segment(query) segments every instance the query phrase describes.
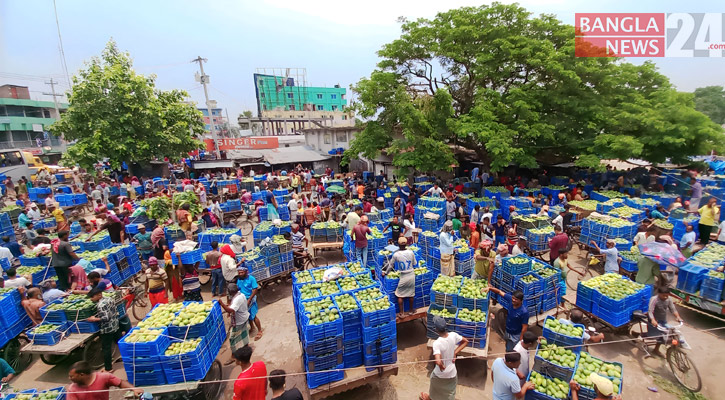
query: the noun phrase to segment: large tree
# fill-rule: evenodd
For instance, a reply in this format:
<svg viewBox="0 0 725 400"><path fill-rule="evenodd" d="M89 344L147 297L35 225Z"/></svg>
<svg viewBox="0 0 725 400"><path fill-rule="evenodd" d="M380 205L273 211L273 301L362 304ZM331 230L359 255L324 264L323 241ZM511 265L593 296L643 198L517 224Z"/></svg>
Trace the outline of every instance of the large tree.
<svg viewBox="0 0 725 400"><path fill-rule="evenodd" d="M694 93L695 108L708 116L716 123L721 125L725 124L725 87L721 86L706 86L708 87L697 88Z"/></svg>
<svg viewBox="0 0 725 400"><path fill-rule="evenodd" d="M50 128L55 135L62 134L67 141L74 141L64 156L64 162L89 167L100 160L108 158L112 166L118 168L124 162L143 162L166 157L172 160L178 160L188 152L202 147L202 143L195 138L205 131L202 115L193 104L186 102L188 94L182 90L162 91L155 88L155 76L146 77L135 72L132 67L132 61L129 54L119 51L114 41L110 41L100 57L94 57L73 79L72 91L68 92L69 108Z"/></svg>
<svg viewBox="0 0 725 400"><path fill-rule="evenodd" d="M602 158L639 158L660 162L667 158L681 162L689 155L706 153L720 143L721 129L693 108L692 95L677 93L666 78L650 63L637 66L612 58L574 58L574 27L562 23L550 15L533 16L520 6L495 3L490 6L460 8L440 13L434 19L402 20L402 37L382 47L378 54L382 59L369 78L364 78L353 87L359 98L353 107L366 123L345 154L345 162L360 154L370 158L384 152L393 156L393 164L404 172L414 169L422 171L448 170L455 161L450 145L457 144L475 151L488 169L500 170L512 163L533 168L543 162L575 161L582 166L597 166Z"/></svg>

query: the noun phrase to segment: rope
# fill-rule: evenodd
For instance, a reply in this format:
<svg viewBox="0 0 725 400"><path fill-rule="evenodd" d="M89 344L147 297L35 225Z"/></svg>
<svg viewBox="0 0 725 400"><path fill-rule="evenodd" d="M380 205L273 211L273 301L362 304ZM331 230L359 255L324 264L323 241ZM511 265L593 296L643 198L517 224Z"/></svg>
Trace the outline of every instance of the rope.
<svg viewBox="0 0 725 400"><path fill-rule="evenodd" d="M421 361L398 362L390 364L384 364L369 366L363 366L307 372L287 373L283 375L276 375L288 377L322 373L337 372L341 371L344 372L368 368L382 368L397 367L422 364L435 363L435 360L419 360ZM233 382L241 380L247 380L264 378L266 379L272 377L268 375L263 377L241 377L208 381L199 381L198 385ZM612 341L586 344L587 346L592 347L622 343L623 342L631 342L633 338L626 338ZM84 391L84 393L101 393L121 391L124 392L129 390L119 388L113 389L90 391ZM725 330L725 326L698 330L694 332L711 332L721 330ZM483 357L471 355L472 356L457 356L454 360L471 359L480 359ZM494 353L488 354L487 358L503 356L507 353ZM654 339L668 336L668 334L652 336L648 336L648 339ZM558 346L561 348L576 348L582 345L573 345L571 346ZM443 361L448 361L453 359L443 359Z"/></svg>

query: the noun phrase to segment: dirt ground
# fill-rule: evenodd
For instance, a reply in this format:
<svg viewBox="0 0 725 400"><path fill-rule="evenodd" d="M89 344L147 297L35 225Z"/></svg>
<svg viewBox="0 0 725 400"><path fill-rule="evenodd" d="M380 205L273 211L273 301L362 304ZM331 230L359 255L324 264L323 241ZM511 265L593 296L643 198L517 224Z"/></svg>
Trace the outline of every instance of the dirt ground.
<svg viewBox="0 0 725 400"><path fill-rule="evenodd" d="M624 399L700 399L720 399L719 393L725 392L725 380L720 380L718 371L725 353L725 329L706 333L701 330L725 326L722 322L705 315L680 308L680 312L687 324L682 330L691 346L690 356L699 368L703 381L703 391L696 396L684 392L677 386L666 362L661 358L644 358L643 352L628 341L617 342L627 337L610 335L605 340L614 342L590 347L590 353L606 360L619 362L624 365L623 392ZM431 358L431 350L426 348L426 334L424 325L419 321L411 321L398 326L398 362L402 364L397 375L329 398L336 400L352 400L375 399L385 400L404 399L416 399L421 391L427 391L432 363L428 362ZM278 294L279 300L271 304L260 302L259 316L265 333L261 340L252 342L254 349L253 361L261 360L265 362L268 370L283 369L288 373L300 374L288 377L287 388L296 387L306 394L306 387L299 340L296 332L290 284L280 286ZM460 379L456 399L492 399L490 375L483 360L465 359L456 363ZM69 365L76 360L69 360L57 366L47 366L36 357L31 366L12 382L17 389L33 388L44 389L68 384L67 374ZM503 339L493 331L489 339L488 367L504 350ZM223 378L232 380L241 372L239 367L232 365L223 368ZM233 382L227 382L222 399L232 399ZM340 254L328 253L324 256L329 263L341 261ZM230 357L226 343L218 358L223 362ZM116 373L119 377L126 378L122 363L115 363ZM204 298L209 299L209 285L205 285ZM531 327L537 333L541 332L540 327ZM573 259L578 262L582 259L574 255ZM121 398L117 393L111 398ZM272 398L269 391L267 398Z"/></svg>

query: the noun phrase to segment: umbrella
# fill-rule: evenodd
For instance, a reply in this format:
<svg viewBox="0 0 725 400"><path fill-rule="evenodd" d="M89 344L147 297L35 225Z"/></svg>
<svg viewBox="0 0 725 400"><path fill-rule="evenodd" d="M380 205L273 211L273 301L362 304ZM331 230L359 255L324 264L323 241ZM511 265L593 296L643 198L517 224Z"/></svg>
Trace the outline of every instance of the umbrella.
<svg viewBox="0 0 725 400"><path fill-rule="evenodd" d="M338 185L331 185L325 190L328 192L339 194L345 194L346 192L345 188L342 187Z"/></svg>
<svg viewBox="0 0 725 400"><path fill-rule="evenodd" d="M640 244L638 247L641 254L659 264L666 264L678 268L685 263L686 259L681 252L670 245L665 243L651 242L653 243Z"/></svg>

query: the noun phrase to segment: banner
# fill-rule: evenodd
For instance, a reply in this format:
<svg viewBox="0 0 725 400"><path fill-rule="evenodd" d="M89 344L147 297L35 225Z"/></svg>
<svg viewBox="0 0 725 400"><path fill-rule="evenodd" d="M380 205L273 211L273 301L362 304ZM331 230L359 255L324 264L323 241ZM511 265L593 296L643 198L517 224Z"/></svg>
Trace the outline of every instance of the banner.
<svg viewBox="0 0 725 400"><path fill-rule="evenodd" d="M220 151L255 149L271 149L279 147L278 137L246 137L244 138L227 138L217 139L217 145ZM207 147L207 151L212 152L214 151L214 143L213 139L205 139L204 141Z"/></svg>

